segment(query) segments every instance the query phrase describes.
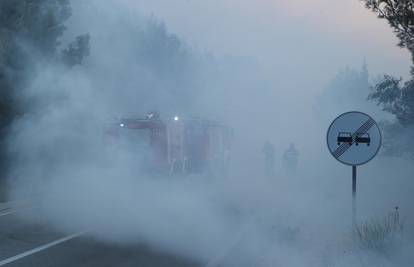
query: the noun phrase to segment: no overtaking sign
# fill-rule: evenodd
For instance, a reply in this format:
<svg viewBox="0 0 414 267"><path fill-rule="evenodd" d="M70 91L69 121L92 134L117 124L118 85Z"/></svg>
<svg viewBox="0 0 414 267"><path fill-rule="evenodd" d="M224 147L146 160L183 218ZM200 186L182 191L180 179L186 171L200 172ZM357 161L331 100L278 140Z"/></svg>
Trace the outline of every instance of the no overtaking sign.
<svg viewBox="0 0 414 267"><path fill-rule="evenodd" d="M362 165L373 159L377 154L381 146L381 132L376 122L367 114L360 112L348 112L341 115L333 121L329 128L327 136L327 141L328 147L333 157L344 164L354 166Z"/></svg>

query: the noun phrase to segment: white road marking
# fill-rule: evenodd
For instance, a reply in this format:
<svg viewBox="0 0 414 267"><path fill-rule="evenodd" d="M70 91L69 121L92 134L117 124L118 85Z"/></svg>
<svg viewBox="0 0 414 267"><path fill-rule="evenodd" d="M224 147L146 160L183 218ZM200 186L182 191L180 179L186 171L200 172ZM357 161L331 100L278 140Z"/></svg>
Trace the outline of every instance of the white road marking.
<svg viewBox="0 0 414 267"><path fill-rule="evenodd" d="M18 211L8 211L6 212L0 213L0 217L15 213Z"/></svg>
<svg viewBox="0 0 414 267"><path fill-rule="evenodd" d="M8 208L0 210L0 217L21 212L34 209L34 207L30 206L24 206L26 207L21 207L17 209L14 209Z"/></svg>
<svg viewBox="0 0 414 267"><path fill-rule="evenodd" d="M45 250L54 246L56 246L63 243L78 237L86 233L87 232L81 232L79 233L73 234L63 238L57 240L47 244L30 250L17 255L0 261L0 266L3 266L10 263L14 262L23 258L34 254Z"/></svg>

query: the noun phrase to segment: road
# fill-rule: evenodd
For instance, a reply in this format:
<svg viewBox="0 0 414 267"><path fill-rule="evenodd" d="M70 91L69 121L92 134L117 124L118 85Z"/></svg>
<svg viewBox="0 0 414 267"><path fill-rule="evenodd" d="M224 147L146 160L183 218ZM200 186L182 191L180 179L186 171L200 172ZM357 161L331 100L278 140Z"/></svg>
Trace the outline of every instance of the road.
<svg viewBox="0 0 414 267"><path fill-rule="evenodd" d="M73 266L82 267L98 267L112 266L127 267L131 266L154 267L187 267L203 266L189 260L162 252L158 252L144 246L134 245L125 246L103 242L95 239L86 232L79 231L69 234L60 232L53 229L46 225L39 223L28 222L22 218L25 212L29 212L34 213L33 208L23 207L10 207L10 205L0 204L0 266L15 267L35 266L44 267L50 267L54 266L63 267L69 267Z"/></svg>

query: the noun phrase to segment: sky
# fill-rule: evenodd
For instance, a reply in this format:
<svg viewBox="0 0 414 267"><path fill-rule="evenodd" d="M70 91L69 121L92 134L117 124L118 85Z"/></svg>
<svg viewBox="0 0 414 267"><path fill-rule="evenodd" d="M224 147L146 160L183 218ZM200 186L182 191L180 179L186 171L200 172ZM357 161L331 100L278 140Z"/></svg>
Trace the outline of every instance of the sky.
<svg viewBox="0 0 414 267"><path fill-rule="evenodd" d="M174 1L158 0L149 1L143 0L121 0L120 3L134 6L144 14L151 14L165 21L171 31L177 34L194 46L217 54L250 58L263 68L264 72L271 77L277 77L277 72L287 72L293 69L300 71L303 78L317 90L339 69L347 66L359 68L365 57L373 75L379 75L385 73L407 77L409 72L410 58L408 52L396 46L397 40L389 26L364 7L363 2L356 0L293 0L289 1L275 0L178 0ZM284 63L282 69L280 63Z"/></svg>

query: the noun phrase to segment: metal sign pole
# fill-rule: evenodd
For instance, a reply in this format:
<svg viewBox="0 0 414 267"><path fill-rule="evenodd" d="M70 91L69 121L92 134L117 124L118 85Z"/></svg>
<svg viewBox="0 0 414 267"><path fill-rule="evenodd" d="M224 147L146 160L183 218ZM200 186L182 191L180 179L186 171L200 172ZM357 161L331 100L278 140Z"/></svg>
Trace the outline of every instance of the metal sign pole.
<svg viewBox="0 0 414 267"><path fill-rule="evenodd" d="M356 216L356 196L357 170L357 166L352 166L352 216L353 228L355 229L357 225Z"/></svg>

